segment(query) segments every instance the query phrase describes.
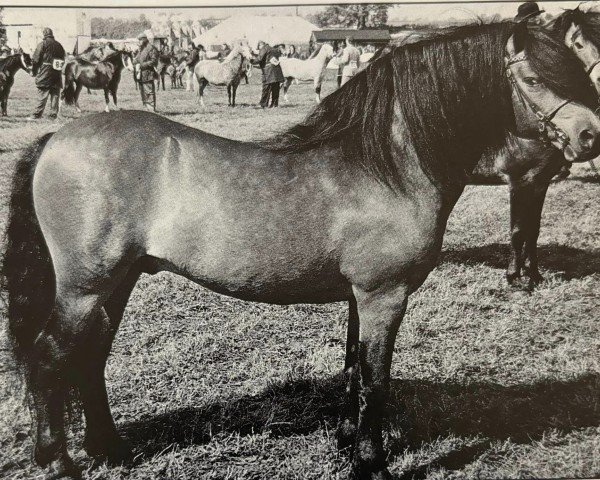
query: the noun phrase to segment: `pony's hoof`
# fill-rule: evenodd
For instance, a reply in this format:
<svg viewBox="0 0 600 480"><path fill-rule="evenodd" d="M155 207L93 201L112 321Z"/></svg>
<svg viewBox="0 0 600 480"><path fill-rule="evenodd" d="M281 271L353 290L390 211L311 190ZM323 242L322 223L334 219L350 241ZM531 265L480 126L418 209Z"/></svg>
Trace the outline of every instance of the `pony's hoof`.
<svg viewBox="0 0 600 480"><path fill-rule="evenodd" d="M521 276L520 272L516 271L507 271L506 274L506 279L509 285L514 286L516 283L521 277Z"/></svg>
<svg viewBox="0 0 600 480"><path fill-rule="evenodd" d="M107 113L111 112L109 111L111 110L107 107L103 110Z"/></svg>
<svg viewBox="0 0 600 480"><path fill-rule="evenodd" d="M536 287L544 281L544 277L542 276L538 270L532 270L530 271L526 271L525 273L529 280L529 287L532 289Z"/></svg>
<svg viewBox="0 0 600 480"><path fill-rule="evenodd" d="M133 458L133 450L129 442L116 434L110 438L97 439L85 438L83 446L88 455L98 460L105 460L110 464L115 465L125 463Z"/></svg>
<svg viewBox="0 0 600 480"><path fill-rule="evenodd" d="M81 469L67 456L65 457L51 462L45 475L43 480L57 480L61 479L66 480L80 480L82 477Z"/></svg>
<svg viewBox="0 0 600 480"><path fill-rule="evenodd" d="M339 422L336 433L337 447L339 451L347 451L351 452L354 446L356 438L356 425L350 419L346 418Z"/></svg>
<svg viewBox="0 0 600 480"><path fill-rule="evenodd" d="M394 480L387 468L383 468L376 471L370 471L355 464L349 475L349 480Z"/></svg>

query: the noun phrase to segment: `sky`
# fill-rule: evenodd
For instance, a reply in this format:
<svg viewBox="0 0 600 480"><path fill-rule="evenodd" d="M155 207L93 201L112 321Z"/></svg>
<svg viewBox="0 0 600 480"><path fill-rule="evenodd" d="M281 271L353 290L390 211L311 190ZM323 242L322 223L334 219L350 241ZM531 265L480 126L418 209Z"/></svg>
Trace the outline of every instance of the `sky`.
<svg viewBox="0 0 600 480"><path fill-rule="evenodd" d="M453 20L476 19L478 15L492 15L499 14L506 18L514 16L520 2L486 2L468 1L456 3L450 1L426 2L408 1L401 4L390 4L389 21L397 23L427 22L432 19L441 20ZM325 6L305 5L297 6L285 0L254 0L254 5L258 3L264 5L259 7L242 7L250 2L244 0L235 0L238 7L172 8L91 8L87 9L91 17L136 17L143 13L151 19L162 13L189 13L196 18L223 18L246 11L253 15L294 15L297 10L300 15L312 14ZM26 23L43 24L59 20L62 13L60 9L52 8L21 8L5 7L4 23ZM551 2L539 2L540 6L548 12L559 12L563 8L574 8L581 2L555 1ZM106 4L110 3L122 6L142 3L146 5L164 5L167 0L135 0L126 3L118 0L109 0ZM199 1L176 0L177 5L198 5ZM264 6L266 3L285 3L290 6ZM224 4L227 0L212 0L212 5ZM73 4L73 0L63 0L62 5ZM8 0L14 5L25 0ZM37 0L36 5L53 3ZM76 4L81 5L86 0L77 0Z"/></svg>

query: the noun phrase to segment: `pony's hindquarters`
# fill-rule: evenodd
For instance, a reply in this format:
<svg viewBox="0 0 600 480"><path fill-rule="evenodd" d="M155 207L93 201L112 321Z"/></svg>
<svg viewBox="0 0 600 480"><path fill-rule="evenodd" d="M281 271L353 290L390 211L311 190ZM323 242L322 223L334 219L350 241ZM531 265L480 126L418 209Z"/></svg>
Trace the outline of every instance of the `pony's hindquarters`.
<svg viewBox="0 0 600 480"><path fill-rule="evenodd" d="M96 218L82 218L82 212L96 201L93 192L81 191L76 194L73 187L78 185L81 172L69 169L76 153L69 155L56 134L48 134L28 149L19 161L13 182L3 271L9 306L9 328L13 341L15 356L24 368L33 403L36 435L34 457L39 466L49 465L59 478L77 478L77 469L68 455L64 425L64 413L68 390L72 387L79 388L86 417L86 440L96 446L95 451L107 452L108 446L119 443L108 405L103 377L104 366L119 319L115 314L106 316L102 307L111 301L116 286L122 284L135 260L120 251L114 256L101 247L111 238L108 234L98 243L83 242L95 224L104 230L106 223L99 223Z"/></svg>
<svg viewBox="0 0 600 480"><path fill-rule="evenodd" d="M65 67L65 83L64 88L62 92L62 98L67 105L71 105L75 104L76 98L76 85L75 78L74 74L75 62L68 62Z"/></svg>

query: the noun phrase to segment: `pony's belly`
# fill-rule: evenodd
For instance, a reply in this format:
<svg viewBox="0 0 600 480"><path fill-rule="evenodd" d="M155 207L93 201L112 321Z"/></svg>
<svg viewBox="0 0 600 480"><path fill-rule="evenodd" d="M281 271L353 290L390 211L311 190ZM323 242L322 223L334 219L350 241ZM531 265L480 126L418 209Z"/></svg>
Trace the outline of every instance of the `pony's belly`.
<svg viewBox="0 0 600 480"><path fill-rule="evenodd" d="M346 300L352 295L351 284L339 273L339 269L320 269L319 266L307 264L303 266L305 271L298 271L299 265L283 265L275 266L269 263L263 264L257 262L252 265L223 262L216 265L199 264L176 267L171 263L168 270L181 275L194 282L218 293L244 300L278 304L311 303L325 303Z"/></svg>

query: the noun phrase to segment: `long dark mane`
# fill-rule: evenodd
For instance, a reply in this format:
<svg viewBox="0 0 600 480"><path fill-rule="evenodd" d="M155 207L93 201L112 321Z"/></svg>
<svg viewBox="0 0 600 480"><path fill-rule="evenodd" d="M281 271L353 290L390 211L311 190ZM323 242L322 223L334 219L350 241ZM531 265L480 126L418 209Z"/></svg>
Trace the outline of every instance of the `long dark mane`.
<svg viewBox="0 0 600 480"><path fill-rule="evenodd" d="M401 165L393 158L392 125L398 107L424 171L439 188L461 187L484 151L501 147L506 137L506 131L515 127L509 86L506 80L504 62L506 44L515 27L510 22L497 24L464 26L411 44L393 47L390 52L381 56L344 86L326 97L304 121L265 143L268 148L291 153L305 151L328 144L340 146L347 161L358 164L382 183L399 190L403 189ZM535 69L549 86L562 96L572 98L583 84L586 99L591 88L582 68L557 71L555 67L546 75L542 70L548 65L570 65L573 56L564 45L560 49L547 32L540 29L527 30L526 26L521 33L521 42Z"/></svg>
<svg viewBox="0 0 600 480"><path fill-rule="evenodd" d="M128 51L122 50L116 50L105 57L102 61L103 62L113 63L117 62L121 55L132 57L131 56Z"/></svg>
<svg viewBox="0 0 600 480"><path fill-rule="evenodd" d="M16 60L18 60L20 64L20 55L22 54L13 54L3 59L0 59L0 72L5 71L8 66Z"/></svg>

